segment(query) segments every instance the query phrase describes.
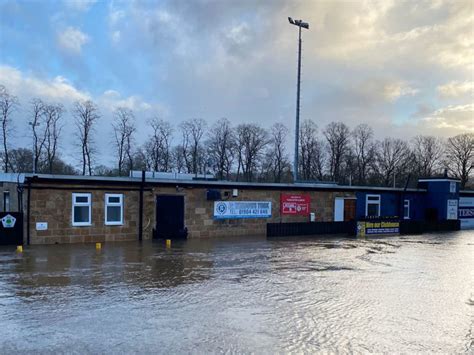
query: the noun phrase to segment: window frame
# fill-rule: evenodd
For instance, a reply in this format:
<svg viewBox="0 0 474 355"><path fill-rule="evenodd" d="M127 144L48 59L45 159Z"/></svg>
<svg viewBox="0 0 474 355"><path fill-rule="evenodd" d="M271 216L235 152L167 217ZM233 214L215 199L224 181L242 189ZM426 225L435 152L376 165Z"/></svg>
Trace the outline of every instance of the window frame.
<svg viewBox="0 0 474 355"><path fill-rule="evenodd" d="M113 193L106 193L105 196L104 207L105 205L104 220L104 224L108 226L122 226L124 223L124 196L123 194ZM108 217L107 213L108 207L120 207L120 221L108 221ZM117 204L116 202L110 203L109 201L109 197L117 197L121 200Z"/></svg>
<svg viewBox="0 0 474 355"><path fill-rule="evenodd" d="M403 212L403 219L410 219L410 200L408 199L404 199ZM409 214L405 215L405 207L409 208L408 209L408 213Z"/></svg>
<svg viewBox="0 0 474 355"><path fill-rule="evenodd" d="M380 217L381 213L381 195L379 194L368 194L366 195L365 212L365 216L368 217ZM377 199L377 201L373 200L370 201L370 204L377 204L378 206L378 212L377 216L370 216L368 215L369 197L376 197Z"/></svg>
<svg viewBox="0 0 474 355"><path fill-rule="evenodd" d="M72 226L78 227L87 226L91 226L92 224L92 194L90 193L72 193ZM76 205L78 207L89 207L89 212L88 216L89 218L88 222L75 222L75 209ZM85 197L89 198L87 203L83 202L76 202L76 197Z"/></svg>
<svg viewBox="0 0 474 355"><path fill-rule="evenodd" d="M5 190L7 191L3 191L3 212L10 212L11 204L11 195L9 190Z"/></svg>

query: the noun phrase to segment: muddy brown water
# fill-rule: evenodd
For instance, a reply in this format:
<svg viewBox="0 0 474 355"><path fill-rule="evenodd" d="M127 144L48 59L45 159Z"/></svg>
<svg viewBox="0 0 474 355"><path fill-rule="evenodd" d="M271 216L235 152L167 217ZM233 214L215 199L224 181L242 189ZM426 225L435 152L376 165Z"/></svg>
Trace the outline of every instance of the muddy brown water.
<svg viewBox="0 0 474 355"><path fill-rule="evenodd" d="M94 244L74 245L33 246L18 255L12 247L0 247L0 353L209 353L365 353L369 352L424 353L472 353L474 349L474 230L452 233L360 240L337 238L297 239L269 239L249 238L173 242L171 249L158 242L104 244L102 250L96 252Z"/></svg>

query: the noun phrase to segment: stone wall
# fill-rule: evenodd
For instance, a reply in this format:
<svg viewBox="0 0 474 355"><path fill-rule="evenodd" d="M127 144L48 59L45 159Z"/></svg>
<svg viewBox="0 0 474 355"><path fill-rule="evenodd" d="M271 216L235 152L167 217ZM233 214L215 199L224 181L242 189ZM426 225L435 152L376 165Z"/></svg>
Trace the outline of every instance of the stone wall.
<svg viewBox="0 0 474 355"><path fill-rule="evenodd" d="M183 193L185 196L185 222L189 233L188 238L196 238L253 235L266 235L266 224L269 222L302 222L309 221L309 216L296 216L286 215L282 216L280 213L280 196L282 193L289 194L309 194L311 197L311 203L310 212L316 213L316 221L332 221L334 217L334 201L335 197L354 197L353 193L322 191L296 191L286 190L282 191L274 190L240 189L237 198L230 197L229 201L272 201L272 218L236 219L213 219L214 201L206 201L206 189L198 188L184 188ZM231 197L232 190L220 190L222 194L227 191Z"/></svg>
<svg viewBox="0 0 474 355"><path fill-rule="evenodd" d="M31 194L30 244L42 244L115 241L138 240L138 231L139 191L125 191L126 185L114 191L113 186L106 186L100 185L88 187L71 185L67 187L63 185L62 189L52 188L32 189ZM181 195L185 197L185 224L188 229L188 238L197 238L254 235L266 235L266 222L299 222L308 221L309 217L305 216L280 216L280 197L281 193L309 194L311 198L311 206L310 211L316 213L316 221L332 221L334 214L334 197L354 197L353 192L269 190L247 188L238 190L238 197L229 197L229 201L272 201L272 218L236 219L213 219L214 202L206 199L207 188L198 187L155 186L144 192L144 204L143 235L144 239L152 238L152 230L155 225L155 202L156 196L161 194L172 195ZM72 227L72 196L73 192L92 193L92 226ZM122 193L124 197L124 224L120 226L105 226L105 193ZM48 230L42 231L36 231L36 222L48 222ZM232 189L220 189L222 196L227 191L232 196Z"/></svg>
<svg viewBox="0 0 474 355"><path fill-rule="evenodd" d="M139 191L101 190L88 190L83 187L78 191L72 186L70 190L44 189L31 189L30 244L39 244L116 241L137 240L138 232L138 217ZM72 192L91 193L92 201L92 209L91 214L92 226L72 226ZM124 195L124 224L119 226L105 226L105 193L120 193ZM36 230L36 222L48 222L48 230Z"/></svg>

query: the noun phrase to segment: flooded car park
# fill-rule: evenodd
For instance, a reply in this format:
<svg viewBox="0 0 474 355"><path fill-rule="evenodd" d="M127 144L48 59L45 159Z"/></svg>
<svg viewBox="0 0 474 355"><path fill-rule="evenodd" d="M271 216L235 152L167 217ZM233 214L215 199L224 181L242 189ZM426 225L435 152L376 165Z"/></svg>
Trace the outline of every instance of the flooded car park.
<svg viewBox="0 0 474 355"><path fill-rule="evenodd" d="M39 352L114 353L121 352L200 353L215 352L260 353L291 352L427 352L460 353L473 351L474 303L474 231L366 239L324 238L226 238L173 242L170 249L160 242L105 243L99 251L94 244L39 246L26 247L23 253L16 253L14 247L1 247L0 252L0 307L2 336L0 342L2 352Z"/></svg>

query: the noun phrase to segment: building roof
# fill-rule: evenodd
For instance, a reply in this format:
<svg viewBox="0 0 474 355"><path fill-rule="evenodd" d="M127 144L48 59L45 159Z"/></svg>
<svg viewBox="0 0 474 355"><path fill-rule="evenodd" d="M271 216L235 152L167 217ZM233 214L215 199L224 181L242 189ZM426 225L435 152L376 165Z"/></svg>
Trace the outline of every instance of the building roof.
<svg viewBox="0 0 474 355"><path fill-rule="evenodd" d="M25 178L25 174L13 173L0 173L0 182L22 183L24 183Z"/></svg>
<svg viewBox="0 0 474 355"><path fill-rule="evenodd" d="M400 192L404 191L409 192L426 192L426 189L381 187L345 185L340 185L333 183L270 183L248 182L241 182L218 180L189 180L173 179L151 178L146 177L146 185L163 185L186 186L217 188L265 189L298 190L329 190L362 191L387 191ZM81 183L88 184L135 185L141 184L141 178L133 177L117 177L95 176L63 175L39 174L25 174L27 181L35 182L62 183Z"/></svg>

